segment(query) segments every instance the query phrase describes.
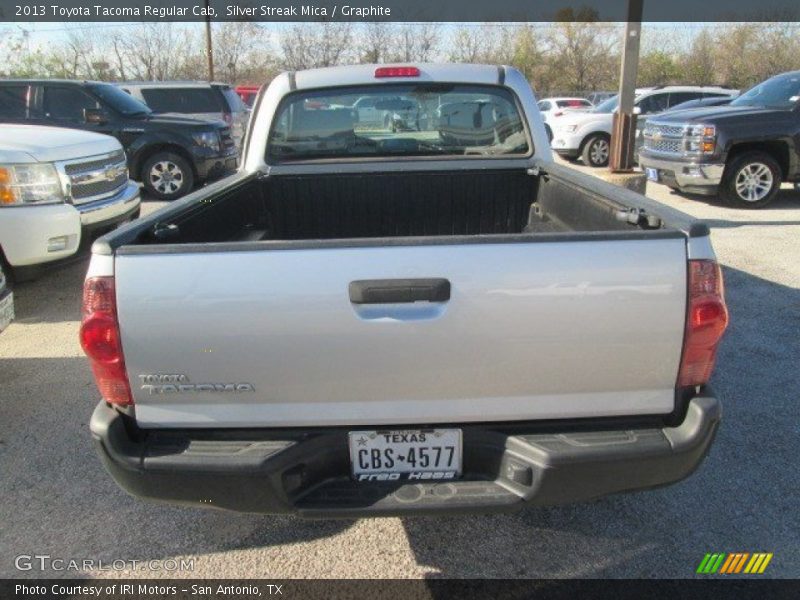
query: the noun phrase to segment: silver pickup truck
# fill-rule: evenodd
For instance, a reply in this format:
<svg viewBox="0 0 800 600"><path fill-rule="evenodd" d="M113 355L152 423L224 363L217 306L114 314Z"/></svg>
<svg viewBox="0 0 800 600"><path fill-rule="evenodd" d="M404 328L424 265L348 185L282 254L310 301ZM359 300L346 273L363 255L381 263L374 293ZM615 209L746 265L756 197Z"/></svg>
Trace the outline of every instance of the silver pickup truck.
<svg viewBox="0 0 800 600"><path fill-rule="evenodd" d="M97 240L85 285L81 337L102 397L91 419L91 432L106 468L123 489L142 498L248 512L291 513L315 517L481 511L578 501L613 493L666 485L688 476L706 456L721 417L720 405L707 384L727 319L721 276L705 225L647 198L554 163L533 92L519 71L503 66L424 64L392 67L369 65L283 73L259 94L246 138L243 164L239 172ZM359 123L352 105L366 96L413 98L429 118L418 129L393 131Z"/></svg>

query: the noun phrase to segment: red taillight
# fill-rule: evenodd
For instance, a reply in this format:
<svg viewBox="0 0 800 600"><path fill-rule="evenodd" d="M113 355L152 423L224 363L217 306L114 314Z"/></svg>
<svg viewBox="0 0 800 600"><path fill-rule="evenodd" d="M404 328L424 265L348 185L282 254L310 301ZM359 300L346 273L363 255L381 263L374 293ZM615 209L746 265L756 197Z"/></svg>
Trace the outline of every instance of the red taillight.
<svg viewBox="0 0 800 600"><path fill-rule="evenodd" d="M554 113L554 116L559 117L557 116L561 116L565 113L562 111L558 111Z"/></svg>
<svg viewBox="0 0 800 600"><path fill-rule="evenodd" d="M131 405L133 401L126 373L117 318L114 277L92 277L85 281L84 288L80 337L81 346L89 359L99 391L104 400L110 403L120 405Z"/></svg>
<svg viewBox="0 0 800 600"><path fill-rule="evenodd" d="M683 352L677 383L678 387L703 385L709 380L714 366L718 344L727 326L728 314L724 299L724 287L720 266L714 260L689 260L687 316Z"/></svg>
<svg viewBox="0 0 800 600"><path fill-rule="evenodd" d="M377 78L406 77L420 77L420 70L416 67L392 66L394 67L380 67L375 70L374 77Z"/></svg>

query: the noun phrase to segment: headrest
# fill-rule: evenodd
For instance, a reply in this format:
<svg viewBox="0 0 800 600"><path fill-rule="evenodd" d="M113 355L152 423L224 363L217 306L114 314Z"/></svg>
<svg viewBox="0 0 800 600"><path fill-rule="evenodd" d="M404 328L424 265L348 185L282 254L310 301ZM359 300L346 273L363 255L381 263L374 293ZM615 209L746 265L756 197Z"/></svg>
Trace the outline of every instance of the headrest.
<svg viewBox="0 0 800 600"><path fill-rule="evenodd" d="M352 133L354 128L354 115L352 110L348 108L338 108L336 109L318 109L314 110L300 109L294 113L292 127L289 133L289 139L314 137L323 138Z"/></svg>

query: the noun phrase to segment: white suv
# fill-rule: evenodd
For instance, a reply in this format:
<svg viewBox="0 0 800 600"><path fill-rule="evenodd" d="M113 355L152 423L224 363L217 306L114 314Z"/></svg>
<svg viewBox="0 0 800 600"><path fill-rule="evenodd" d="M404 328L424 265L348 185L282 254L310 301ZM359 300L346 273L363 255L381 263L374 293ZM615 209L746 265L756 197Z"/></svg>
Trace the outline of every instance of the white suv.
<svg viewBox="0 0 800 600"><path fill-rule="evenodd" d="M618 109L618 96L614 96L589 111L564 115L551 123L553 130L552 149L562 157L571 160L581 158L587 166L602 167L608 165L613 114ZM634 112L639 116L637 120L637 139L648 116L660 113L678 104L691 100L714 97L735 96L739 91L720 87L682 86L668 86L662 87L636 89Z"/></svg>

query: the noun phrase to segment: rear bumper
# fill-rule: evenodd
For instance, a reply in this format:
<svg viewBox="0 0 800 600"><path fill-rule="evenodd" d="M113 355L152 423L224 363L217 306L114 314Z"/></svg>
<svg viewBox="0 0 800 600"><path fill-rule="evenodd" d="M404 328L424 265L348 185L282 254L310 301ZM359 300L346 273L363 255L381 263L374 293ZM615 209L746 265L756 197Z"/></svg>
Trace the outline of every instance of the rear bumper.
<svg viewBox="0 0 800 600"><path fill-rule="evenodd" d="M559 433L557 429L533 433L505 433L492 425L463 428L463 479L444 483L355 483L350 479L346 429L260 431L256 430L152 431L136 430L129 420L101 402L96 408L89 427L104 464L118 484L132 495L153 500L255 513L291 513L316 518L504 511L530 505L551 505L587 500L609 494L658 487L678 481L693 473L708 452L721 417L720 404L707 389L689 402L684 421L676 427L598 430L575 429Z"/></svg>
<svg viewBox="0 0 800 600"><path fill-rule="evenodd" d="M643 150L639 155L639 164L642 169L649 168L657 169L659 176L659 181L664 183L670 187L689 193L705 195L712 195L716 194L724 173L725 163L696 163L650 156Z"/></svg>

